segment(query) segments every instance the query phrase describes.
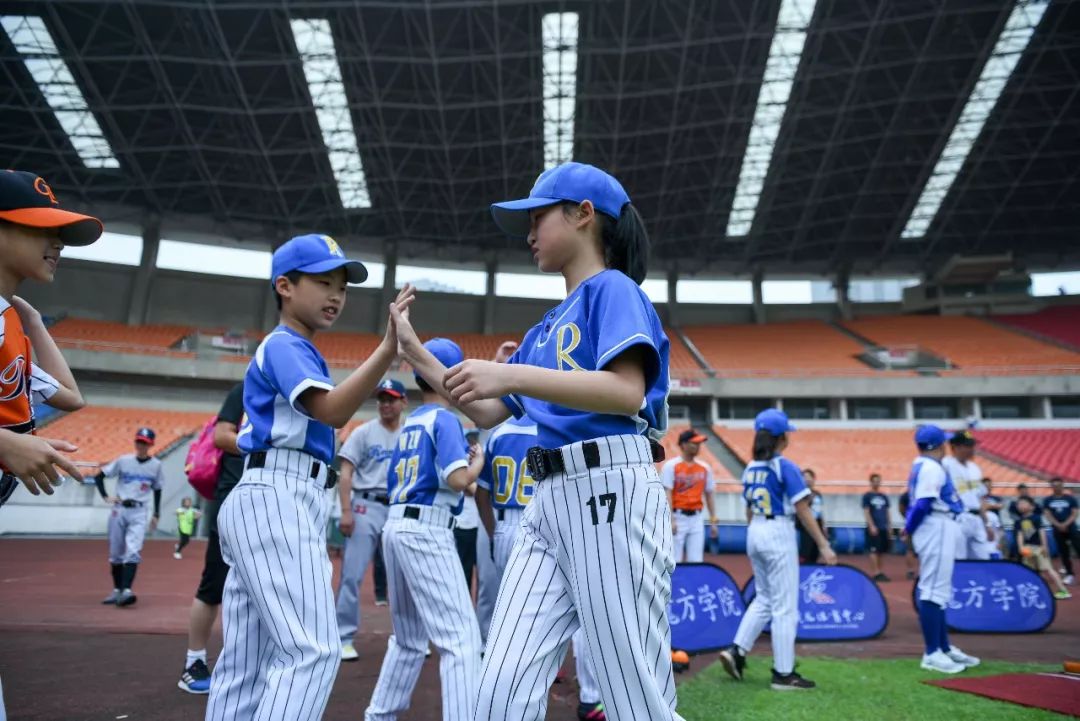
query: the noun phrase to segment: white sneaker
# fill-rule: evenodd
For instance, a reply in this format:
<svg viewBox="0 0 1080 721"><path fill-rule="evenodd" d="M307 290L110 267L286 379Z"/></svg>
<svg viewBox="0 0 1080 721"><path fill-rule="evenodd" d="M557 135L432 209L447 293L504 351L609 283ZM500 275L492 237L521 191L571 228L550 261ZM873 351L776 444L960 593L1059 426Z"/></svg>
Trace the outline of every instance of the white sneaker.
<svg viewBox="0 0 1080 721"><path fill-rule="evenodd" d="M969 655L963 652L955 646L951 646L944 654L954 662L962 665L967 668L978 666L981 663L979 658Z"/></svg>
<svg viewBox="0 0 1080 721"><path fill-rule="evenodd" d="M341 661L354 661L359 658L359 654L352 643L343 643L341 649Z"/></svg>
<svg viewBox="0 0 1080 721"><path fill-rule="evenodd" d="M1069 574L1070 575L1065 575L1064 580L1065 585L1070 585L1068 586L1074 585L1075 580L1073 575Z"/></svg>
<svg viewBox="0 0 1080 721"><path fill-rule="evenodd" d="M173 556L175 560L180 560L182 559L182 555L178 552L174 552Z"/></svg>
<svg viewBox="0 0 1080 721"><path fill-rule="evenodd" d="M954 674L962 672L965 668L965 666L954 661L942 651L938 650L931 654L922 656L921 668L927 670L950 674Z"/></svg>

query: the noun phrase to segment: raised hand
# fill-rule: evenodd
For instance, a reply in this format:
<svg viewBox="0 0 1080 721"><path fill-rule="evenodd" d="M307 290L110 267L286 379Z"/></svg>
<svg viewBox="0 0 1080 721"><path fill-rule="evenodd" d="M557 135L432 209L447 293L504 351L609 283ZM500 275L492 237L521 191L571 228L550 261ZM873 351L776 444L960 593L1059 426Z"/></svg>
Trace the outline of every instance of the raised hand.
<svg viewBox="0 0 1080 721"><path fill-rule="evenodd" d="M400 290L389 308L389 318L383 343L396 349L398 354L402 353L397 331L398 320L403 319L408 326L409 308L415 299L416 292L414 287L410 284L406 283Z"/></svg>

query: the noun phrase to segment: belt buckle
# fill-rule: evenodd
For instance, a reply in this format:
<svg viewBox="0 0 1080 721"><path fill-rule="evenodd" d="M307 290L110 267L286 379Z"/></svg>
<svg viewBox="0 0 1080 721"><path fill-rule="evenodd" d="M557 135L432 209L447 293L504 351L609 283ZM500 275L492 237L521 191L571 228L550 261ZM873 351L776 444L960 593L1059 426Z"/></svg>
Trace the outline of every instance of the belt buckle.
<svg viewBox="0 0 1080 721"><path fill-rule="evenodd" d="M533 446L527 451L526 460L526 464L530 474L534 481L543 481L549 474L549 470L545 455L544 449L539 446Z"/></svg>

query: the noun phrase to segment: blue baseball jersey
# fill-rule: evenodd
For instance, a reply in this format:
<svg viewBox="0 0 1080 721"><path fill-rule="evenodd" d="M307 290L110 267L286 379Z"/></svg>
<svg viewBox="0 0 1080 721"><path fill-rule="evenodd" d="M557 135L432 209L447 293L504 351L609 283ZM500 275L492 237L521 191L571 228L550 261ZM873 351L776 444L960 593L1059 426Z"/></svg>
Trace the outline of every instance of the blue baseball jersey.
<svg viewBox="0 0 1080 721"><path fill-rule="evenodd" d="M462 424L455 414L436 404L425 404L416 409L404 422L388 469L387 486L391 504L404 504L428 506L443 506L455 513L460 513L464 498L462 493L449 487L445 481L452 472L468 465L468 448Z"/></svg>
<svg viewBox="0 0 1080 721"><path fill-rule="evenodd" d="M529 416L536 424L538 445L553 449L571 443L614 435L649 435L658 440L666 430L668 422L669 342L653 306L643 291L627 275L615 270L605 270L582 282L568 297L527 332L519 348L508 362L526 364L563 371L603 370L620 354L632 347L642 348L645 359L645 396L639 412L632 416L592 413L516 394L505 396L503 401L515 417Z"/></svg>
<svg viewBox="0 0 1080 721"><path fill-rule="evenodd" d="M908 488L911 501L915 502L923 498L933 499L931 511L958 514L964 512L964 507L948 472L940 462L928 456L919 456L914 462L908 481Z"/></svg>
<svg viewBox="0 0 1080 721"><path fill-rule="evenodd" d="M494 508L523 509L532 498L534 491L534 481L528 471L526 460L528 450L537 444L537 425L526 416L520 419L513 418L496 427L489 436L485 448L485 464L477 481L478 486L489 490Z"/></svg>
<svg viewBox="0 0 1080 721"><path fill-rule="evenodd" d="M794 512L794 504L812 493L805 484L802 474L797 465L785 458L778 455L767 461L753 461L745 469L742 478L744 499L755 515L768 516L791 516Z"/></svg>
<svg viewBox="0 0 1080 721"><path fill-rule="evenodd" d="M244 455L273 448L300 450L328 464L332 461L335 448L334 432L331 427L310 417L299 401L300 394L311 387L332 390L334 386L325 361L311 342L290 328L279 324L259 345L245 375L244 384L244 405L247 421L238 434L237 445Z"/></svg>

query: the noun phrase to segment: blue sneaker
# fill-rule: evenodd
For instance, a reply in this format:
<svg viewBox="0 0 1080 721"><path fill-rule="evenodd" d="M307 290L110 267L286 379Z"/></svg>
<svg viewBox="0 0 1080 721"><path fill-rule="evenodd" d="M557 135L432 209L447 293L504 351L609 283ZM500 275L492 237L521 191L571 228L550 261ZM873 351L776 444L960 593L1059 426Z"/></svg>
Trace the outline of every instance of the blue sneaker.
<svg viewBox="0 0 1080 721"><path fill-rule="evenodd" d="M211 681L211 677L209 669L201 659L197 659L184 671L178 683L178 688L189 693L194 694L204 695L209 693Z"/></svg>

